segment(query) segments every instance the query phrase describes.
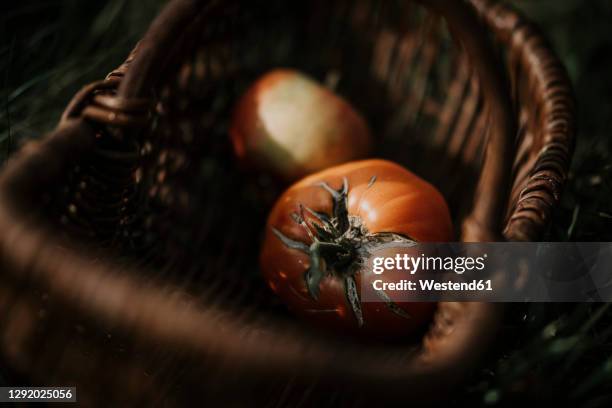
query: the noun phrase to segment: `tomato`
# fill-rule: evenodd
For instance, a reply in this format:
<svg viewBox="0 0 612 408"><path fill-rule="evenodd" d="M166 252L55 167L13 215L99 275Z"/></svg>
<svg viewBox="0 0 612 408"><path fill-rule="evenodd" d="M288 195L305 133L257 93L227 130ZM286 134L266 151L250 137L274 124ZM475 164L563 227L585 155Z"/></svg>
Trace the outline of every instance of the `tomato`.
<svg viewBox="0 0 612 408"><path fill-rule="evenodd" d="M435 303L413 302L395 302L393 294L377 292L379 302L361 302L359 291L363 279L373 279L373 274L365 267L364 257L384 243L444 242L452 239L452 226L448 208L442 196L433 186L399 165L388 161L375 159L346 163L309 176L296 183L283 193L272 209L267 223L260 261L263 275L269 286L294 312L319 325L379 338L403 336L413 333L429 321L435 308ZM375 275L379 279L391 278L390 274Z"/></svg>
<svg viewBox="0 0 612 408"><path fill-rule="evenodd" d="M265 170L285 181L293 181L308 174L345 162L366 157L370 148L370 133L364 120L347 102L309 77L296 71L287 69L277 69L263 76L254 83L241 98L236 106L230 129L230 135L235 153L239 160L249 166Z"/></svg>

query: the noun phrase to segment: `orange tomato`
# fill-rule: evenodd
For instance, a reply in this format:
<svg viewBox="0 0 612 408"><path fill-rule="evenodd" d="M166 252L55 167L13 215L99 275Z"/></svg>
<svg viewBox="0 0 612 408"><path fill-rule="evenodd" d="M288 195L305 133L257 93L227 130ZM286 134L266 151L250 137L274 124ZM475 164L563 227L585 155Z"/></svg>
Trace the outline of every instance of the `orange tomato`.
<svg viewBox="0 0 612 408"><path fill-rule="evenodd" d="M241 98L236 107L230 129L230 135L236 156L243 163L249 166L265 170L285 181L292 181L309 174L337 164L365 157L370 149L370 133L364 120L347 102L309 77L296 71L287 69L277 69L263 76L254 83Z"/></svg>
<svg viewBox="0 0 612 408"><path fill-rule="evenodd" d="M431 318L435 304L419 302L394 302L392 294L378 293L381 302L361 302L359 291L362 279L372 279L371 271L366 271L364 258L369 250L374 250L384 242L444 242L452 239L452 226L448 208L441 194L429 183L397 164L382 160L364 160L333 167L305 178L291 186L278 200L269 215L260 259L263 276L274 292L279 295L294 312L320 325L381 338L403 336L414 332ZM376 277L385 279L386 273Z"/></svg>

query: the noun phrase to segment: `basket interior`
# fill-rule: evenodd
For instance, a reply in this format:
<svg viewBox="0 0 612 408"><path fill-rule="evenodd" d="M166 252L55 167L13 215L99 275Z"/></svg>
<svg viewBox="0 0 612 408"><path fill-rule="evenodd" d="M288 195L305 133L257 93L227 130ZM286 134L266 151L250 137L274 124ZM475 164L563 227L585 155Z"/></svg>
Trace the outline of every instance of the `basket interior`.
<svg viewBox="0 0 612 408"><path fill-rule="evenodd" d="M453 42L441 18L410 2L368 1L354 2L287 2L245 3L235 7L209 8L185 29L184 41L169 53L169 59L158 84L152 90L156 107L148 128L130 133L120 142L101 129L96 151L89 157L79 158L65 185L55 189L47 210L69 237L111 254L112 258L146 271L146 279L176 286L206 304L271 313L280 318L292 319L259 278L258 254L267 212L283 187L267 175L243 170L234 160L227 132L234 103L256 78L274 67L291 67L306 72L342 95L365 116L377 141L374 156L397 161L440 188L450 206L456 228L471 207L487 129L487 117L479 86L460 47Z"/></svg>

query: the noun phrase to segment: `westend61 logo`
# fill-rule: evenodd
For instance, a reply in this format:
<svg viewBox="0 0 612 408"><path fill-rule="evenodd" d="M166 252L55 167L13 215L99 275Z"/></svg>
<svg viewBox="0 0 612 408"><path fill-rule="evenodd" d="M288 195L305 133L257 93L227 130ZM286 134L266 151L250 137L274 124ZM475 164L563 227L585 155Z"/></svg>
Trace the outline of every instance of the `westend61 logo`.
<svg viewBox="0 0 612 408"><path fill-rule="evenodd" d="M420 243L412 245L399 245L395 242L369 253L361 281L362 302L380 302L381 292L387 292L395 302L430 301L539 302L612 302L612 288L610 274L612 267L612 243L538 242L480 242Z"/></svg>
<svg viewBox="0 0 612 408"><path fill-rule="evenodd" d="M423 254L417 257L406 254L396 254L395 257L377 257L373 258L373 273L379 275L388 270L402 270L414 274L418 271L428 271L451 272L458 274L462 274L467 271L484 271L487 254L479 257L453 257L427 256Z"/></svg>

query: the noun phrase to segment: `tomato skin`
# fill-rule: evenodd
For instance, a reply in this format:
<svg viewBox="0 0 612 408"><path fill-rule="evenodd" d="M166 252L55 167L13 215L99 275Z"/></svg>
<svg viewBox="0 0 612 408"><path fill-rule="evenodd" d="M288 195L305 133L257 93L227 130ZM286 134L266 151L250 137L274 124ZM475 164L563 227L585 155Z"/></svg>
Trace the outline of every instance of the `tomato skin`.
<svg viewBox="0 0 612 408"><path fill-rule="evenodd" d="M309 176L294 184L278 199L269 216L260 260L264 278L275 293L297 314L319 325L343 331L354 332L370 337L386 338L404 336L412 333L429 321L435 308L435 303L398 303L412 318L406 319L393 312L382 302L362 302L364 324L360 328L348 302L342 279L335 276L328 276L321 281L319 297L315 301L305 283L304 275L310 263L309 255L286 246L275 233L273 229L292 239L309 245L312 241L305 228L297 223L291 214L300 211L301 205L322 213L330 214L333 209L333 201L329 193L319 185L323 181L334 189L339 188L345 177L348 183L348 214L359 217L370 234L394 232L421 242L444 242L452 239L452 226L448 208L441 194L431 185L397 164L387 161L375 159L353 162L334 167ZM381 275L372 276L371 271L362 270L355 275L357 287L361 288L361 279L380 279L396 282L399 271L388 271ZM415 278L407 274L401 278L410 279Z"/></svg>
<svg viewBox="0 0 612 408"><path fill-rule="evenodd" d="M280 179L287 181L293 181L306 175L337 164L365 157L369 151L371 143L369 130L363 118L344 100L309 77L297 71L288 69L276 69L259 78L240 99L235 109L230 129L230 136L237 158L247 166L265 170Z"/></svg>

